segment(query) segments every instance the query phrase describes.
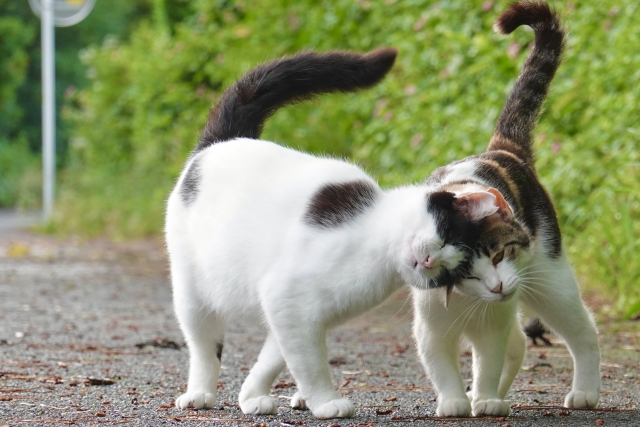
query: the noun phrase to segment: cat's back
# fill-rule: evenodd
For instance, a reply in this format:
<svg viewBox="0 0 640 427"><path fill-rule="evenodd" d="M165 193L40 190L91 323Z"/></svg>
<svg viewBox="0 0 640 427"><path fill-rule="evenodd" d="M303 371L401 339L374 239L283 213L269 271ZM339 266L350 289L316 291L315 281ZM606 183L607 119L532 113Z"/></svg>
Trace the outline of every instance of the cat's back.
<svg viewBox="0 0 640 427"><path fill-rule="evenodd" d="M304 206L319 186L329 182L366 178L370 179L360 168L347 162L327 157L319 157L281 146L269 141L241 138L212 146L195 155L183 173L175 191L180 191L183 206L192 211L216 209L224 206L225 211L243 210L249 206L264 205L264 209L280 208L293 213L293 207Z"/></svg>
<svg viewBox="0 0 640 427"><path fill-rule="evenodd" d="M316 182L331 178L337 173L337 177L354 175L359 176L364 174L360 168L347 162L327 157L319 157L288 148L269 141L243 138L215 145L204 151L201 158L203 175L208 180L234 176L236 185L261 183L266 188L273 191L284 185L289 184L303 191ZM234 188L234 182L215 182L207 181L207 189L216 188Z"/></svg>

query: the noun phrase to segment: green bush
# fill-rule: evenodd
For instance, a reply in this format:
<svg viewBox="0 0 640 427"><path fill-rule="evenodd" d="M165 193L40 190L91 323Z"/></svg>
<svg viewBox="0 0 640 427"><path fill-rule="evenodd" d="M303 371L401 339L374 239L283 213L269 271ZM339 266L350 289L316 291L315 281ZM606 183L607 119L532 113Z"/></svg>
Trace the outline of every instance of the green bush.
<svg viewBox="0 0 640 427"><path fill-rule="evenodd" d="M33 189L25 187L27 184L26 175L39 167L38 158L29 149L28 142L25 137L20 137L11 143L0 138L0 206L15 206L29 208L34 207L29 202ZM40 189L38 184L38 194Z"/></svg>
<svg viewBox="0 0 640 427"><path fill-rule="evenodd" d="M264 138L308 151L350 158L367 168L385 187L423 180L436 167L485 149L501 107L527 55L532 33L521 28L508 38L492 33L492 23L507 2L489 6L492 2L452 0L432 1L325 1L257 0L236 5L230 1L192 0L192 13L168 32L159 26L141 25L126 44L110 40L84 54L92 85L75 96L65 115L74 125L70 164L64 178L57 224L60 230L128 237L160 233L165 199L205 121L208 108L228 86L244 72L261 62L304 49L350 49L364 51L383 45L399 48L398 62L390 74L378 87L362 93L327 97L278 112L266 125ZM590 4L556 4L571 30L565 60L557 76L536 134L539 176L554 197L570 253L583 282L595 290L616 291L622 308L629 309L640 300L636 284L640 263L634 258L640 233L638 189L640 174L637 149L640 137L639 102L640 58L630 46L640 45L638 5L631 0L606 0Z"/></svg>
<svg viewBox="0 0 640 427"><path fill-rule="evenodd" d="M0 16L0 33L2 38L0 42L0 206L16 206L20 198L20 189L22 178L26 172L33 164L36 157L30 152L24 132L17 126L24 115L18 104L17 89L24 83L28 64L28 56L24 48L31 42L35 35L32 29L24 26L19 19L11 16Z"/></svg>

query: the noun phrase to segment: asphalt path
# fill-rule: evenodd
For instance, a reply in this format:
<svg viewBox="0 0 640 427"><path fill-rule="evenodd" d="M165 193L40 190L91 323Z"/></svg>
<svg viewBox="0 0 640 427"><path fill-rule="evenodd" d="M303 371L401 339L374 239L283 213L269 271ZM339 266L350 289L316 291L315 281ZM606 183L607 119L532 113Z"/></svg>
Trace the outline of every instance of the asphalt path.
<svg viewBox="0 0 640 427"><path fill-rule="evenodd" d="M281 403L276 416L244 416L236 403L239 388L258 354L265 335L263 330L239 324L231 326L226 336L216 409L195 411L177 410L172 402L185 389L188 370L188 354L172 311L170 288L160 243L118 245L102 242L59 241L22 234L0 234L0 426L41 425L158 425L319 426L425 425L502 426L640 426L640 322L612 322L601 325L601 341L603 349L601 411L564 410L560 407L571 383L572 369L571 357L560 341L552 338L555 346L529 348L521 370L508 396L514 412L509 418L444 419L435 417L436 397L418 360L411 334L411 311L406 289L391 297L385 304L329 334L328 343L335 386L356 404L356 417L346 420L315 420L308 411L294 411L287 406L296 389L291 376L285 371L271 391ZM460 358L464 378L470 379L471 356L465 352Z"/></svg>

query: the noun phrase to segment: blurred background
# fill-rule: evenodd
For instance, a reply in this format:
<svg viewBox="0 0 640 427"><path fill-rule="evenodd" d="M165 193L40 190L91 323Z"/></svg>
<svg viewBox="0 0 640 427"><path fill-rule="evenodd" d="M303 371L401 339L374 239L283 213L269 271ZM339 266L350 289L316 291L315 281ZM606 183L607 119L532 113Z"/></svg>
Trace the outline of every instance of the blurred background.
<svg viewBox="0 0 640 427"><path fill-rule="evenodd" d="M262 62L304 49L349 49L366 51L382 45L399 49L397 64L382 84L367 92L327 97L280 111L268 122L263 137L305 151L350 159L366 168L384 188L423 180L438 166L485 150L497 117L527 55L533 32L522 29L507 37L493 33L492 23L509 1L317 0L99 0L86 20L72 27L56 28L57 186L54 219L37 231L61 236L106 237L116 240L131 240L151 236L161 240L165 199L200 133L209 108L228 85L250 68ZM633 317L640 313L640 71L640 5L634 0L596 0L575 2L550 2L559 10L570 31L564 62L557 74L535 135L539 176L555 200L569 253L587 296L601 303L599 312L616 317ZM36 210L41 208L41 127L40 22L25 1L0 0L0 209Z"/></svg>

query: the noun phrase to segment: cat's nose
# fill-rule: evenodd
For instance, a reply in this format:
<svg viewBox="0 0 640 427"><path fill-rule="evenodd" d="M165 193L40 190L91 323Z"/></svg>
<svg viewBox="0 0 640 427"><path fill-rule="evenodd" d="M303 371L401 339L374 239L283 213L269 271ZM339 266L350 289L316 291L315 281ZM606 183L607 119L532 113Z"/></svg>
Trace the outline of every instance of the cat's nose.
<svg viewBox="0 0 640 427"><path fill-rule="evenodd" d="M428 269L430 269L434 267L437 261L435 257L428 255L425 260L425 261L422 262L421 265Z"/></svg>
<svg viewBox="0 0 640 427"><path fill-rule="evenodd" d="M490 292L498 294L501 294L503 290L503 285L501 281L499 284L492 289L491 290Z"/></svg>

